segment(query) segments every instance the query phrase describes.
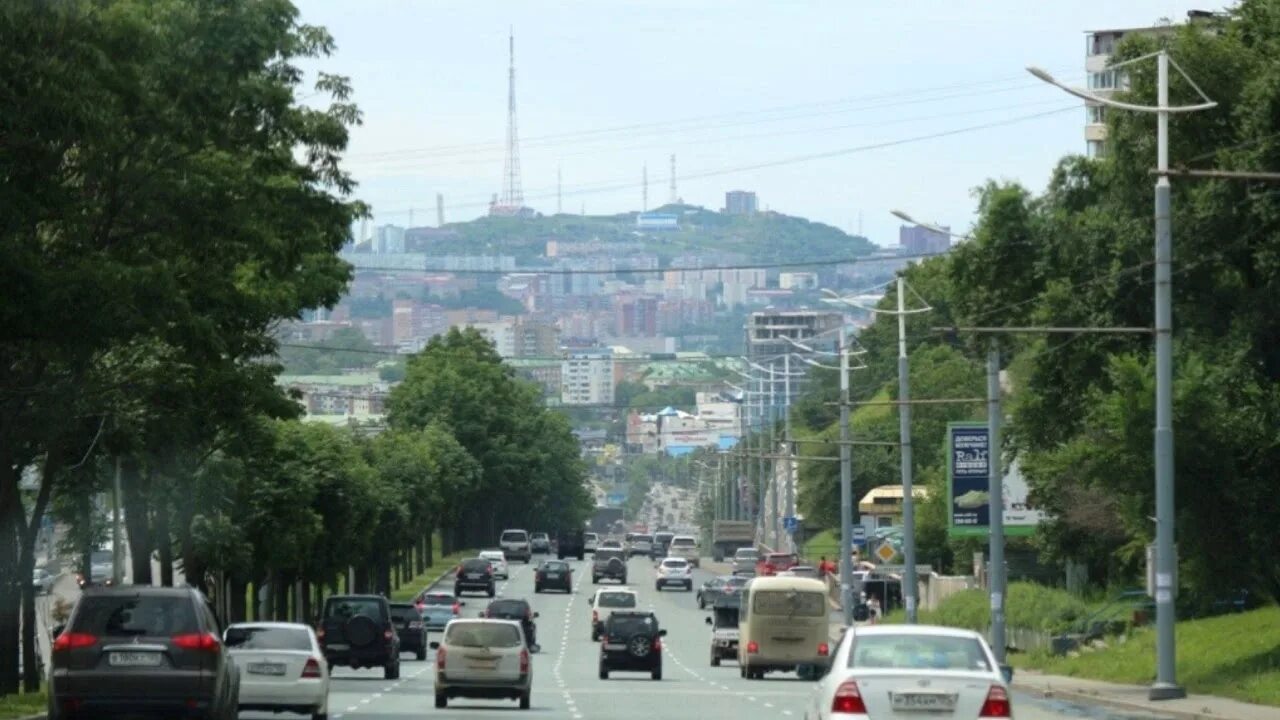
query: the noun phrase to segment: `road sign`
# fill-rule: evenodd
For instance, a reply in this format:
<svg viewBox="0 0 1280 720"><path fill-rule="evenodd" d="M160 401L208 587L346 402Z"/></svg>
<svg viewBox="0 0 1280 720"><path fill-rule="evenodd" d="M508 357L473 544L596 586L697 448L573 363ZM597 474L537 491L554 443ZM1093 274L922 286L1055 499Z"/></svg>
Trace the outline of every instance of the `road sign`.
<svg viewBox="0 0 1280 720"><path fill-rule="evenodd" d="M876 556L883 562L887 563L897 558L898 552L892 545L887 542L879 544L875 551Z"/></svg>
<svg viewBox="0 0 1280 720"><path fill-rule="evenodd" d="M782 518L784 529L789 533L794 533L798 527L798 519L794 516L785 516Z"/></svg>
<svg viewBox="0 0 1280 720"><path fill-rule="evenodd" d="M852 528L852 538L855 540L865 540L867 532L866 527L862 525L854 525Z"/></svg>

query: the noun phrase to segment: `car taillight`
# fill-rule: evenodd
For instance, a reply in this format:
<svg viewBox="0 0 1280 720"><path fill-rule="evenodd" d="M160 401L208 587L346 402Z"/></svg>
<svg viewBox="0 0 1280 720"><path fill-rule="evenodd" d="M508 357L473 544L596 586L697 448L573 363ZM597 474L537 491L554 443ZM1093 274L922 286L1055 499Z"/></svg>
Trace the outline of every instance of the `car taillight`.
<svg viewBox="0 0 1280 720"><path fill-rule="evenodd" d="M316 658L312 657L313 658L308 658L301 675L302 678L321 678L321 668L319 662Z"/></svg>
<svg viewBox="0 0 1280 720"><path fill-rule="evenodd" d="M662 651L662 644L660 638L655 637L652 644L653 651Z"/></svg>
<svg viewBox="0 0 1280 720"><path fill-rule="evenodd" d="M53 645L53 651L55 652L88 647L97 643L98 639L96 636L88 633L64 632L57 637Z"/></svg>
<svg viewBox="0 0 1280 720"><path fill-rule="evenodd" d="M980 710L979 717L986 718L1011 718L1011 704L1006 690L998 685L992 685Z"/></svg>
<svg viewBox="0 0 1280 720"><path fill-rule="evenodd" d="M817 650L819 656L825 657L829 655L829 646L827 642L819 643Z"/></svg>
<svg viewBox="0 0 1280 720"><path fill-rule="evenodd" d="M759 647L757 641L750 641L747 645L747 652L750 654L759 654Z"/></svg>
<svg viewBox="0 0 1280 720"><path fill-rule="evenodd" d="M219 652L221 648L221 644L216 635L209 633L192 633L173 636L170 641L176 646L183 649L215 653Z"/></svg>
<svg viewBox="0 0 1280 720"><path fill-rule="evenodd" d="M833 713L866 714L867 711L858 687L856 681L850 680L842 683L836 690L831 709Z"/></svg>
<svg viewBox="0 0 1280 720"><path fill-rule="evenodd" d="M528 673L530 666L530 657L527 649L522 649L520 653L520 673Z"/></svg>
<svg viewBox="0 0 1280 720"><path fill-rule="evenodd" d="M460 603L455 602L452 606L452 611L454 615L458 615L460 612Z"/></svg>
<svg viewBox="0 0 1280 720"><path fill-rule="evenodd" d="M592 612L592 621L593 623L597 623L599 622L598 617L598 613L595 609Z"/></svg>
<svg viewBox="0 0 1280 720"><path fill-rule="evenodd" d="M446 662L446 649L444 645L440 645L436 652L436 666L438 670L444 670Z"/></svg>
<svg viewBox="0 0 1280 720"><path fill-rule="evenodd" d="M542 580L543 578L543 573L540 571L536 571L535 574L535 579L538 580Z"/></svg>
<svg viewBox="0 0 1280 720"><path fill-rule="evenodd" d="M608 637L607 635L601 635L601 642L606 644L609 642Z"/></svg>
<svg viewBox="0 0 1280 720"><path fill-rule="evenodd" d="M395 632L391 629L386 629L383 634L384 640L390 641L394 636Z"/></svg>

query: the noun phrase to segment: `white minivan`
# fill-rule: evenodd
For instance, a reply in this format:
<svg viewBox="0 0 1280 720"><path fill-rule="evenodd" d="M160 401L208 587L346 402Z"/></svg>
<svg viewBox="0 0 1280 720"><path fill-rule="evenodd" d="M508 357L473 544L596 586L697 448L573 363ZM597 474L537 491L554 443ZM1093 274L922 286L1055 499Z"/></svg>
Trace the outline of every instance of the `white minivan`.
<svg viewBox="0 0 1280 720"><path fill-rule="evenodd" d="M529 710L532 679L530 656L520 622L488 618L482 619L457 619L449 622L440 641L429 644L436 653L435 708L445 708L451 699L460 697L489 699L498 698L517 699L522 710Z"/></svg>
<svg viewBox="0 0 1280 720"><path fill-rule="evenodd" d="M528 532L522 529L509 529L502 532L499 545L507 559L520 560L527 564L531 561L532 553L531 540Z"/></svg>

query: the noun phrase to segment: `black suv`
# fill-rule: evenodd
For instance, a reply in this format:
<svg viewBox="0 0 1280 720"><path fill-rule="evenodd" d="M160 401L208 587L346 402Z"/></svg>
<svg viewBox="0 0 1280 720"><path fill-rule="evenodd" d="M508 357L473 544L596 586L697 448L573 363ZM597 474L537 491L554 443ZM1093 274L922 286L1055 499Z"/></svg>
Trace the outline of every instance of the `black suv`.
<svg viewBox="0 0 1280 720"><path fill-rule="evenodd" d="M496 593L492 567L488 560L479 558L465 560L459 567L456 574L454 595L460 597L464 591L485 592L491 599Z"/></svg>
<svg viewBox="0 0 1280 720"><path fill-rule="evenodd" d="M536 625L533 621L539 617L539 613L533 611L529 603L522 599L500 599L491 602L481 616L487 618L517 621L521 624L525 637L527 646L531 648L536 645Z"/></svg>
<svg viewBox="0 0 1280 720"><path fill-rule="evenodd" d="M661 638L666 635L666 630L660 629L656 615L649 612L625 611L615 611L608 618L604 626L600 644L599 677L607 680L611 671L629 671L650 672L652 680L662 680L662 647Z"/></svg>
<svg viewBox="0 0 1280 720"><path fill-rule="evenodd" d="M99 587L86 586L66 625L55 630L48 693L48 716L57 720L123 717L177 717L219 720L236 716L239 699L239 672L223 646L219 623L207 600L197 589L138 586Z"/></svg>
<svg viewBox="0 0 1280 720"><path fill-rule="evenodd" d="M394 603L390 605L392 618L396 628L396 632L400 639L400 652L414 652L416 659L420 661L426 659L427 643L427 631L421 611L413 603Z"/></svg>
<svg viewBox="0 0 1280 720"><path fill-rule="evenodd" d="M618 580L622 585L627 583L627 565L625 551L616 549L603 549L596 551L593 558L592 573L592 584L598 584L600 580L605 578Z"/></svg>
<svg viewBox="0 0 1280 720"><path fill-rule="evenodd" d="M385 679L398 679L400 674L400 641L394 625L389 601L385 597L374 595L340 595L327 598L322 612L319 636L322 649L330 668L340 665L356 669L382 666Z"/></svg>
<svg viewBox="0 0 1280 720"><path fill-rule="evenodd" d="M583 560L585 555L585 533L581 530L575 531L566 531L562 532L557 535L556 549L557 557L562 560L572 556L578 560Z"/></svg>

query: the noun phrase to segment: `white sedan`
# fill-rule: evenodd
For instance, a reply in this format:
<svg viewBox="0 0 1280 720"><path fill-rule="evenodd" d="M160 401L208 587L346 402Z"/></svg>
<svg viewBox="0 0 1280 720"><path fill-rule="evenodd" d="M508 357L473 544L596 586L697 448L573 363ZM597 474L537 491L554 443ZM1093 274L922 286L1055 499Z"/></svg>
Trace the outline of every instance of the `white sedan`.
<svg viewBox="0 0 1280 720"><path fill-rule="evenodd" d="M509 570L507 561L504 552L500 550L488 550L479 552L479 558L489 561L492 570L494 578L509 579Z"/></svg>
<svg viewBox="0 0 1280 720"><path fill-rule="evenodd" d="M313 630L306 625L293 623L256 622L231 624L224 632L224 642L240 673L239 710L285 711L309 715L315 720L322 720L327 717L330 678L327 665Z"/></svg>
<svg viewBox="0 0 1280 720"><path fill-rule="evenodd" d="M804 716L813 720L850 720L856 718L918 718L923 714L943 713L948 718L1013 718L1009 687L1013 669L999 665L983 637L973 631L921 625L881 625L847 629L834 652L830 671L818 684Z"/></svg>

